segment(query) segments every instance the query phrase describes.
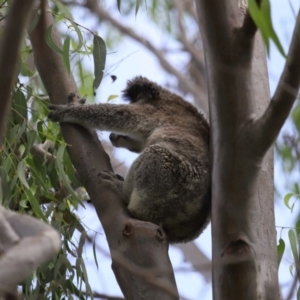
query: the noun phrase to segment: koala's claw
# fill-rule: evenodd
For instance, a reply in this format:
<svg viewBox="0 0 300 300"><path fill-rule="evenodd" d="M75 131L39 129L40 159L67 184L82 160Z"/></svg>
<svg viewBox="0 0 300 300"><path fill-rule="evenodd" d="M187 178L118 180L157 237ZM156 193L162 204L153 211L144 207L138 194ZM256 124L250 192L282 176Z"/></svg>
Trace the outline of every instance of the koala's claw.
<svg viewBox="0 0 300 300"><path fill-rule="evenodd" d="M48 109L52 110L48 115L48 119L49 119L54 122L61 122L63 118L65 107L66 109L66 105L64 105L50 104L49 106L48 104Z"/></svg>
<svg viewBox="0 0 300 300"><path fill-rule="evenodd" d="M72 105L81 104L79 105L85 104L86 100L87 99L83 98L77 99L80 97L74 93L76 92L69 92L68 97L68 104L74 104Z"/></svg>
<svg viewBox="0 0 300 300"><path fill-rule="evenodd" d="M98 174L98 178L100 179L99 183L103 185L104 185L108 186L119 194L122 195L123 190L123 186L124 178L121 176L112 172L108 171L103 171Z"/></svg>
<svg viewBox="0 0 300 300"><path fill-rule="evenodd" d="M114 172L107 171L105 170L98 174L99 177L101 177L101 179L106 180L115 180L122 181L123 183L124 179L121 175L113 173Z"/></svg>

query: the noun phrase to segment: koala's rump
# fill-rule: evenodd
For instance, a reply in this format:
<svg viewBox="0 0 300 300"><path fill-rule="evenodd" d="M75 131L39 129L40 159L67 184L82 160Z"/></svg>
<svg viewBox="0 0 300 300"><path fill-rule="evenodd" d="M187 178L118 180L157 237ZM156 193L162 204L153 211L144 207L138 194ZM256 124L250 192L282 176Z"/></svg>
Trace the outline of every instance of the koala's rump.
<svg viewBox="0 0 300 300"><path fill-rule="evenodd" d="M170 242L181 242L191 240L200 234L205 224L207 224L210 213L210 182L209 165L207 161L208 153L202 153L199 157L191 155L190 157L175 152L164 144L155 144L146 148L140 156L134 163L130 170L125 182L125 187L129 194L129 203L128 208L133 217L158 224L162 224L168 236Z"/></svg>

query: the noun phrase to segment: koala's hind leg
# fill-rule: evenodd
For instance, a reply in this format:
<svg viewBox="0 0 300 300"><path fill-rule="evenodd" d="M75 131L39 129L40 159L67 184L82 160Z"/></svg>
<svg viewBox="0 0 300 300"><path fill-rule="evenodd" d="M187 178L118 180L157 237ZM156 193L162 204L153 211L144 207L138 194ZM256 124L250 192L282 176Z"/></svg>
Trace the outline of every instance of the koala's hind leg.
<svg viewBox="0 0 300 300"><path fill-rule="evenodd" d="M132 216L138 219L152 222L158 224L164 221L165 218L170 215L176 216L181 202L179 199L187 195L184 190L183 186L177 183L190 179L189 174L184 174L184 164L179 157L170 152L169 150L159 145L152 145L144 150L131 167L124 183L124 192L129 195L129 201L128 208ZM183 179L183 176L188 177Z"/></svg>
<svg viewBox="0 0 300 300"><path fill-rule="evenodd" d="M114 174L113 172L107 171L103 171L98 174L99 182L102 186L103 185L107 186L113 190L121 196L124 197L123 192L123 187L124 181L123 177L118 174Z"/></svg>

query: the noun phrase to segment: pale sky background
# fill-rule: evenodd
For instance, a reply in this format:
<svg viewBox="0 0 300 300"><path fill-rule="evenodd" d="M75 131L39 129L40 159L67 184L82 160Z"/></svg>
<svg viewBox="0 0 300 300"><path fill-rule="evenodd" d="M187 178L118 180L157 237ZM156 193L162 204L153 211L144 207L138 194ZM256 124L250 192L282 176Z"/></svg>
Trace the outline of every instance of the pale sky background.
<svg viewBox="0 0 300 300"><path fill-rule="evenodd" d="M137 75L142 75L162 85L167 82L177 83L174 78L161 69L160 65L150 52L141 45L126 37L113 51L107 55L107 68L112 65L124 59L112 73L118 77L114 84L109 76L105 77L97 93L97 101L106 102L110 94L119 94L126 84L127 80ZM178 249L170 247L169 253L175 271L180 267L181 271L175 273L179 293L187 299L201 299L208 300L212 299L211 286L204 281L200 273L185 272L184 268L189 269L190 264L183 262L183 256ZM105 255L98 254L99 270L96 270L92 250L86 247L86 265L88 269L89 279L93 290L103 293L122 296L110 266L111 262ZM283 197L289 190L289 178L283 174L280 163L275 161L275 181L279 194L275 203L276 224L278 235L282 237L288 246L287 229L281 229L281 227L292 226L299 210L299 205L295 205L294 215L283 205ZM299 6L299 1L293 0L289 1L271 0L273 23L280 40L286 50L288 46L295 21L291 5L297 13ZM147 17L144 9L140 9L137 16L132 15L124 17L116 10L111 10L112 15L120 21L138 31L141 35L145 36L158 46L170 45L173 41L167 35L163 35L151 23L146 21ZM285 61L272 44L268 64L271 94L273 93ZM87 208L86 212L81 210L82 221L92 229L98 232L97 243L104 251L109 254L105 237L101 226L93 208ZM279 276L283 298L287 295L293 279L290 274L289 267L294 262L289 246L282 260L279 271ZM196 242L197 246L211 259L211 231L209 226ZM95 23L93 18L86 19L86 14L79 10L74 16L74 20L86 27ZM123 159L126 165L130 165L135 156L126 150L117 150L117 156ZM176 66L181 66L189 57L182 55L172 55L172 63ZM116 0L105 1L107 8L114 7ZM100 26L98 32L100 36L106 26ZM286 124L283 130L291 130L291 124ZM294 180L300 176L298 172L292 175ZM107 136L100 133L100 137Z"/></svg>

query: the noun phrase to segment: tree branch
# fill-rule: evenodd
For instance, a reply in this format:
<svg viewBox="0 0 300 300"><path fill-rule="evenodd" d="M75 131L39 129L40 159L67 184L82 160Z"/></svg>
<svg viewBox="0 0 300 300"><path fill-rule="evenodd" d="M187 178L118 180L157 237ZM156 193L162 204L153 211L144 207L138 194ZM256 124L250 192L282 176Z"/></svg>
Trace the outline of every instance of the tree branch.
<svg viewBox="0 0 300 300"><path fill-rule="evenodd" d="M260 140L255 144L260 147L256 149L261 153L265 153L274 141L288 116L297 97L300 84L300 62L299 58L300 50L300 9L299 11L293 34L285 65L275 92L268 107L262 116L256 120L254 124L255 136Z"/></svg>
<svg viewBox="0 0 300 300"><path fill-rule="evenodd" d="M1 93L0 110L0 149L2 146L6 129L6 125L14 81L16 80L17 64L19 58L19 54L24 32L30 16L31 9L33 5L33 0L28 0L20 1L14 0L9 11L0 45L0 89Z"/></svg>
<svg viewBox="0 0 300 300"><path fill-rule="evenodd" d="M118 263L112 255L113 270L126 299L139 299L143 294L143 299L179 299L172 267L168 255L168 244L165 237L161 232L159 227L151 223L134 220L130 218L120 196L113 191L109 187L105 187L99 179L99 174L104 170L112 171L108 155L104 151L94 131L89 130L77 125L61 124L62 133L66 142L70 145L68 149L72 162L76 168L79 180L83 183L94 205L103 226L111 252L122 258L123 262L143 269L147 272L153 270L163 270L162 275L156 278L158 284L162 286L172 286L172 294L150 284ZM36 66L52 103L65 104L69 93L74 92L79 99L76 85L72 76L68 77L64 68L61 55L49 48L45 42L45 29L54 24L50 13L46 13L44 17L40 19L36 27L30 34ZM60 36L53 25L52 36L57 45L61 45Z"/></svg>

